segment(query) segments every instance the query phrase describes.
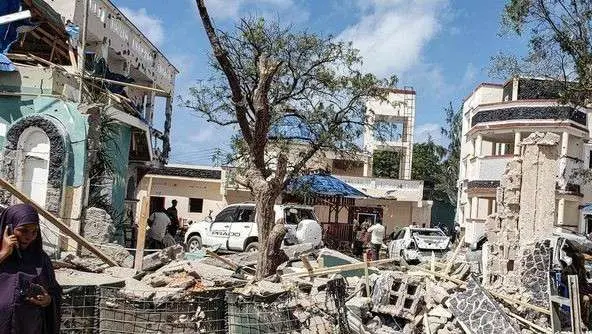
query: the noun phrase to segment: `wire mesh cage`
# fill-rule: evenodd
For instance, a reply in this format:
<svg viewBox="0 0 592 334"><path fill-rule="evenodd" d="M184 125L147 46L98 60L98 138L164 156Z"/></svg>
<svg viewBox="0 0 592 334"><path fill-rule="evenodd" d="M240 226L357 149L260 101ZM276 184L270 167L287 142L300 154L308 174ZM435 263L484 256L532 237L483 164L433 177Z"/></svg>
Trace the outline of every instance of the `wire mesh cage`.
<svg viewBox="0 0 592 334"><path fill-rule="evenodd" d="M291 293L277 294L265 297L255 296L245 296L229 291L225 294L228 307L228 333L235 334L287 333L316 333L320 334L329 333L339 333L338 329L334 325L334 319L330 314L318 307L311 305L304 307L295 300L295 296Z"/></svg>
<svg viewBox="0 0 592 334"><path fill-rule="evenodd" d="M80 287L65 290L62 305L62 333L179 333L226 333L226 306L224 298L224 290L188 291L181 293L177 290L160 289L155 292L139 291L110 287Z"/></svg>

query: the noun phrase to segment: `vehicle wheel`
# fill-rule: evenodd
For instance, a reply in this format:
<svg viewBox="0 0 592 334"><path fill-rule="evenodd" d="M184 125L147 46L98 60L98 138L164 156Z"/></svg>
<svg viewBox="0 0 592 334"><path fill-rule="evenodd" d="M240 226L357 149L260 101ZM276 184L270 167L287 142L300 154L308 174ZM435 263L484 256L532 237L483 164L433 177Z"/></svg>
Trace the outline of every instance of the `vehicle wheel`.
<svg viewBox="0 0 592 334"><path fill-rule="evenodd" d="M201 249L202 247L202 241L200 236L196 235L191 237L190 237L187 243L187 245L186 247L188 252L194 252Z"/></svg>
<svg viewBox="0 0 592 334"><path fill-rule="evenodd" d="M255 252L259 251L259 243L257 242L251 242L250 245L249 243L245 249L245 252Z"/></svg>

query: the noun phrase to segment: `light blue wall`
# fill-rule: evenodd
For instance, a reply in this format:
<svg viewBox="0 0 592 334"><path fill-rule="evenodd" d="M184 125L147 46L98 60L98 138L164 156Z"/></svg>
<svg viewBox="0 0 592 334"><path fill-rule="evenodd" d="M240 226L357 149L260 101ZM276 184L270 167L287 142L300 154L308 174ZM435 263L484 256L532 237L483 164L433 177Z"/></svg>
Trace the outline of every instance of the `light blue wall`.
<svg viewBox="0 0 592 334"><path fill-rule="evenodd" d="M86 161L86 142L88 127L87 116L78 112L76 103L66 102L59 99L48 97L27 98L13 97L2 97L0 100L0 121L8 130L11 124L23 117L37 114L41 114L48 118L54 119L61 124L68 133L71 143L68 154L68 169L66 175L66 186L80 187L84 182L84 172ZM4 134L0 133L0 151L4 149L5 141Z"/></svg>

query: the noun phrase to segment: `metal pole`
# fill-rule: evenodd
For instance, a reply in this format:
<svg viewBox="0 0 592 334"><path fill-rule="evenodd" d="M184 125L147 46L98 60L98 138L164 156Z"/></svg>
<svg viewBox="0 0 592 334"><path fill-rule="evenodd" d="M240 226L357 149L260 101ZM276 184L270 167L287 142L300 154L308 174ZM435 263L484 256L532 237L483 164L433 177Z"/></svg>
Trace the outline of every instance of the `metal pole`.
<svg viewBox="0 0 592 334"><path fill-rule="evenodd" d="M89 0L84 0L83 26L82 28L81 45L79 49L79 65L80 78L79 93L79 103L82 103L83 90L83 86L85 66L85 52L86 42L88 23Z"/></svg>

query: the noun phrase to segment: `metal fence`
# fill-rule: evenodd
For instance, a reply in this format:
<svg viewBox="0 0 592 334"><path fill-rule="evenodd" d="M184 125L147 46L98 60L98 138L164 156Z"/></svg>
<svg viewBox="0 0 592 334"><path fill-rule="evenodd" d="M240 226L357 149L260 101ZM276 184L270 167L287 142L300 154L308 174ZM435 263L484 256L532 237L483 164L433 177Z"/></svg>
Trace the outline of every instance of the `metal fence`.
<svg viewBox="0 0 592 334"><path fill-rule="evenodd" d="M166 289L153 293L123 289L119 287L104 287L86 286L84 287L65 287L62 302L62 324L61 333L73 334L118 333L142 334L153 333L221 333L244 334L277 333L294 333L317 334L339 333L336 302L332 296L311 298L303 306L302 299L298 300L293 292L265 297L246 297L224 290L191 291L183 293L167 293ZM166 294L176 298L167 301Z"/></svg>

